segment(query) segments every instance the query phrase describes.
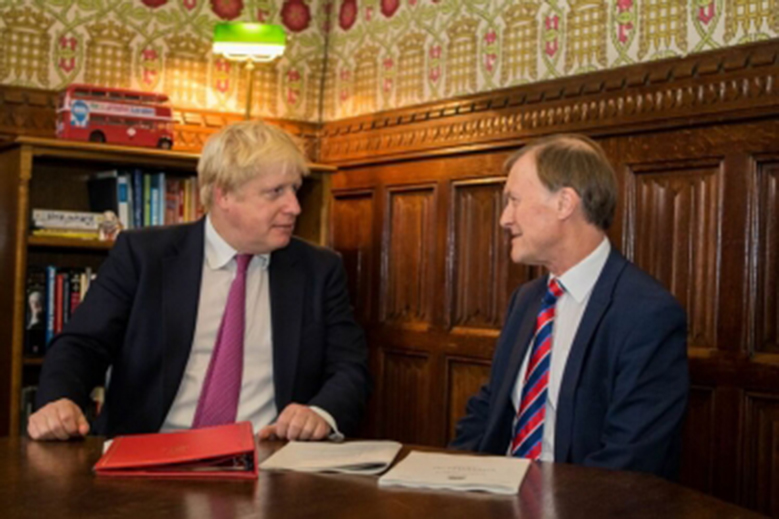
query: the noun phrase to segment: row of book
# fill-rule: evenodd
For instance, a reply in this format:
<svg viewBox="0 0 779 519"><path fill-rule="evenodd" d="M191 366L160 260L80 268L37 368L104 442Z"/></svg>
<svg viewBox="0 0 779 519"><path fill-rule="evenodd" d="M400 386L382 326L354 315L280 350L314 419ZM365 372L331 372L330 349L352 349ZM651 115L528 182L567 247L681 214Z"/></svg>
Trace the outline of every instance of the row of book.
<svg viewBox="0 0 779 519"><path fill-rule="evenodd" d="M112 211L117 214L124 229L128 229L182 223L196 220L204 213L200 204L196 178L168 176L165 172L148 173L140 169L131 170L113 170L101 172L94 175L87 181L89 194L90 211Z"/></svg>
<svg viewBox="0 0 779 519"><path fill-rule="evenodd" d="M90 267L78 268L65 268L53 266L38 266L32 265L28 267L26 284L27 308L25 324L26 332L24 351L27 357L39 357L44 355L49 344L54 336L62 330L72 314L83 300L91 282L96 277Z"/></svg>

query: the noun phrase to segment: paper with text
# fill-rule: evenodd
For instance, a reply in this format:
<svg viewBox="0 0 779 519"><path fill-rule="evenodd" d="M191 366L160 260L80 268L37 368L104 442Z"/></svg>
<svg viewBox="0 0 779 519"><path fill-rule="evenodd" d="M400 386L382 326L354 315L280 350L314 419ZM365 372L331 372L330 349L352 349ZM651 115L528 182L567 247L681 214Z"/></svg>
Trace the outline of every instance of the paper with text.
<svg viewBox="0 0 779 519"><path fill-rule="evenodd" d="M529 460L509 457L479 456L431 453L414 451L379 479L379 486L401 486L413 488L447 489L461 491L480 491L503 494L516 494L530 464Z"/></svg>
<svg viewBox="0 0 779 519"><path fill-rule="evenodd" d="M291 470L309 472L332 472L362 474L378 474L386 470L391 464L402 446L400 443L389 441L358 441L342 443L308 442L293 442L289 443L259 465L261 470Z"/></svg>

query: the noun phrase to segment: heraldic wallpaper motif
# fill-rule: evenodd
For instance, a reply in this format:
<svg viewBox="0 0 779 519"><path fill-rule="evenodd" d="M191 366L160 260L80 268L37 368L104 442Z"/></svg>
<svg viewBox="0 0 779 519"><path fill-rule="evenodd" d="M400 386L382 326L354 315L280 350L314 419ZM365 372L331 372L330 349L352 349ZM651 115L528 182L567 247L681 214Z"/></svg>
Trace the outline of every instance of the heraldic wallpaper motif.
<svg viewBox="0 0 779 519"><path fill-rule="evenodd" d="M326 121L538 81L688 54L775 37L779 31L779 0L194 0L0 0L0 84L57 89L74 82L166 92L176 106L242 113L247 93L247 76L242 66L210 54L213 25L220 21L262 21L282 24L288 32L288 47L281 61L258 67L254 75L253 114L314 122Z"/></svg>

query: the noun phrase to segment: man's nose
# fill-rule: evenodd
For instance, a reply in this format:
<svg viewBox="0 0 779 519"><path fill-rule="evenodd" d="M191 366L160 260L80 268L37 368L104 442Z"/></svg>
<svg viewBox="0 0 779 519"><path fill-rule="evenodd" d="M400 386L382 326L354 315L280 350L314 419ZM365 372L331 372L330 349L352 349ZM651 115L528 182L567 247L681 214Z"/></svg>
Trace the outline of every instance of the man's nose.
<svg viewBox="0 0 779 519"><path fill-rule="evenodd" d="M511 225L512 221L510 213L508 204L506 204L503 209L499 222L500 226L505 229L506 229Z"/></svg>
<svg viewBox="0 0 779 519"><path fill-rule="evenodd" d="M295 191L290 190L287 194L286 197L284 209L286 213L296 216L301 213L301 209L297 194Z"/></svg>

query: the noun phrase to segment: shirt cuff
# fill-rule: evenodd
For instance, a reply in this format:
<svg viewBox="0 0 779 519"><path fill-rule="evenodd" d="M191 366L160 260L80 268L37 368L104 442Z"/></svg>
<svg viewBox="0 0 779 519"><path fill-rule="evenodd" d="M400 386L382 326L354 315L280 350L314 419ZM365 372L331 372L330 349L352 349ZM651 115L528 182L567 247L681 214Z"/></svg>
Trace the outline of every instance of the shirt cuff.
<svg viewBox="0 0 779 519"><path fill-rule="evenodd" d="M318 414L322 418L327 422L331 429L331 432L327 438L330 441L336 442L340 442L344 440L344 435L339 431L336 423L332 415L323 409L316 406L309 406L311 410Z"/></svg>

